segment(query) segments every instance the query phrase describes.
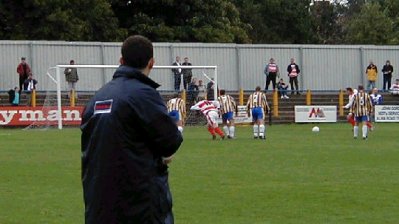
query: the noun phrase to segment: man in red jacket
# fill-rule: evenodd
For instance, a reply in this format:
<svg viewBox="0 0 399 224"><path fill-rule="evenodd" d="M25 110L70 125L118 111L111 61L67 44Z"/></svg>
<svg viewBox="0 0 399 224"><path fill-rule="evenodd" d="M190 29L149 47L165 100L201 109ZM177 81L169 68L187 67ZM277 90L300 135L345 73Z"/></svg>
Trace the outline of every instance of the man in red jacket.
<svg viewBox="0 0 399 224"><path fill-rule="evenodd" d="M17 72L19 75L19 88L20 94L23 87L24 83L27 78L28 78L29 74L31 74L31 70L30 66L26 63L26 58L24 57L21 58L21 62L17 67Z"/></svg>

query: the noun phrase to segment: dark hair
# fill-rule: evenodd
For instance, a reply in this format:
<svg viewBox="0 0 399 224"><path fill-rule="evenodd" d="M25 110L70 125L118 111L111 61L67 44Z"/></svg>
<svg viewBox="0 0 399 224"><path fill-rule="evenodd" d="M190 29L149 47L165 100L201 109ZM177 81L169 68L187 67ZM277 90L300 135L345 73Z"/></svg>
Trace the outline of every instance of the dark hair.
<svg viewBox="0 0 399 224"><path fill-rule="evenodd" d="M260 85L259 87L258 85L255 89L255 91L260 91L261 89Z"/></svg>
<svg viewBox="0 0 399 224"><path fill-rule="evenodd" d="M348 91L352 91L354 90L350 87L347 87L346 90Z"/></svg>
<svg viewBox="0 0 399 224"><path fill-rule="evenodd" d="M363 85L359 85L358 88L358 90L364 90L364 89Z"/></svg>
<svg viewBox="0 0 399 224"><path fill-rule="evenodd" d="M224 95L225 94L225 90L223 89L220 90L220 95Z"/></svg>
<svg viewBox="0 0 399 224"><path fill-rule="evenodd" d="M153 46L151 41L145 37L140 35L135 35L127 38L123 43L121 50L122 57L124 61L125 65L127 65L135 68L142 69L146 67L149 61L153 56Z"/></svg>

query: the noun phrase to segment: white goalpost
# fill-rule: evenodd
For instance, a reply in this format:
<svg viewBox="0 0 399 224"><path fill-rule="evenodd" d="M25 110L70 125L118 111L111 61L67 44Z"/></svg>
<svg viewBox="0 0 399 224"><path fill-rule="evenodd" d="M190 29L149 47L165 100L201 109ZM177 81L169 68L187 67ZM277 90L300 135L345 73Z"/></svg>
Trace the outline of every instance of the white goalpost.
<svg viewBox="0 0 399 224"><path fill-rule="evenodd" d="M60 64L50 68L49 67L47 74L56 85L57 105L57 123L58 129L62 129L63 125L62 111L61 90L61 74L65 68L83 68L112 69L116 69L121 65L76 65ZM217 72L217 66L153 66L154 69L213 69L213 80L202 70L202 74L205 78L214 83L215 88L214 89L214 99L217 99L217 85L218 87L217 79L218 81ZM55 77L52 77L49 72L49 70L55 69Z"/></svg>

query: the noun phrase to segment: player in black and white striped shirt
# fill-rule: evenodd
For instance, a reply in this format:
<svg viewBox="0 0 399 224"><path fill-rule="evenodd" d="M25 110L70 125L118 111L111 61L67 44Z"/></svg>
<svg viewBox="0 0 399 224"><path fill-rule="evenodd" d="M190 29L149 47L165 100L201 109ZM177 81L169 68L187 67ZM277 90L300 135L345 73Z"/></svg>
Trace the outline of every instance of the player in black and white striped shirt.
<svg viewBox="0 0 399 224"><path fill-rule="evenodd" d="M218 98L218 100L220 104L220 111L222 115L223 129L228 139L230 139L234 138L235 134L234 118L233 115L237 110L237 106L235 101L234 101L233 97L230 96L225 94L225 90L220 90L220 95Z"/></svg>
<svg viewBox="0 0 399 224"><path fill-rule="evenodd" d="M361 84L358 88L358 93L354 95L352 105L350 109L350 112L354 114L355 118L354 134L354 138L357 138L358 135L359 123L362 123L362 133L363 139L367 139L368 134L368 130L367 123L369 120L369 116L372 112L373 108L373 106L371 98L368 93L364 92L364 88Z"/></svg>
<svg viewBox="0 0 399 224"><path fill-rule="evenodd" d="M186 106L184 100L180 98L178 94L175 94L174 97L167 102L167 107L169 115L175 120L177 126L179 131L182 132L183 132L184 119L185 119L186 115Z"/></svg>

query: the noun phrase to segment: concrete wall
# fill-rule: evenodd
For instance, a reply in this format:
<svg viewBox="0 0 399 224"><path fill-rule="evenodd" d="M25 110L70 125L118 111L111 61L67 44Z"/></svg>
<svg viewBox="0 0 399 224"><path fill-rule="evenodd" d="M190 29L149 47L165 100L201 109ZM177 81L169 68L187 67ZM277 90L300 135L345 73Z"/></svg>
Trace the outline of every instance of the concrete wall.
<svg viewBox="0 0 399 224"><path fill-rule="evenodd" d="M265 81L264 68L270 57L275 58L281 70L281 76L287 81L286 69L291 57L295 58L302 72L299 78L300 89L327 90L336 90L350 86L355 86L366 83L365 69L371 59L379 68L378 88L382 88L382 78L381 69L386 60L390 60L394 67L394 79L398 77L396 70L399 63L399 46L393 46L300 45L247 45L225 44L183 43L154 43L156 65L171 65L176 55L190 58L190 62L194 65L218 65L218 80L220 88L231 90L237 90L241 88L245 90L252 90L258 85L264 87ZM18 76L16 72L16 68L22 56L26 57L33 71L35 78L39 81L38 90L56 90L55 85L46 74L49 68L59 64L68 64L70 59L74 59L76 64L118 64L121 43L39 41L0 41L0 91L7 90L18 84ZM81 91L95 91L112 78L114 69L89 69L83 68L78 70L80 78L77 89ZM173 90L173 78L170 69L157 69L152 72L151 77L162 85L159 90ZM214 71L203 69L196 69L192 71L195 77L204 79L202 72L212 76ZM65 82L63 78L61 86L65 88ZM54 75L54 69L48 72Z"/></svg>

